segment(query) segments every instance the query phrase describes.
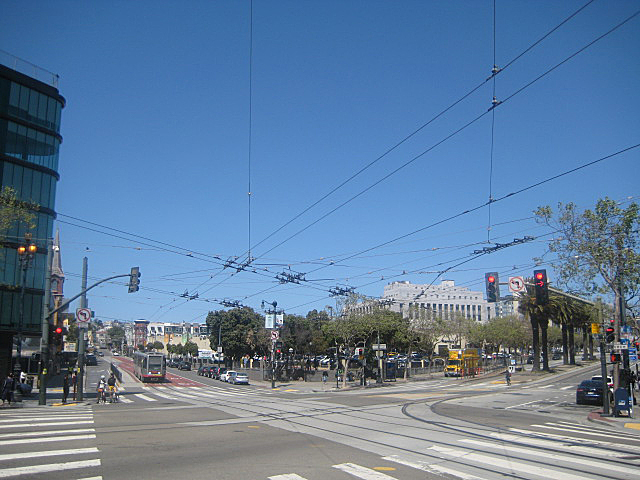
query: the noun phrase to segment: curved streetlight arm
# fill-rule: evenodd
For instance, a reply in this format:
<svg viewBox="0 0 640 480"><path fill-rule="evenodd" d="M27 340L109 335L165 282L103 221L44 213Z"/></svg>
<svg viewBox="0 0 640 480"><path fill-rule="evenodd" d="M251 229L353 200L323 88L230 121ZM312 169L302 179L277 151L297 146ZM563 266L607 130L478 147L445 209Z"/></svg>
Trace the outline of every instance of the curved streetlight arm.
<svg viewBox="0 0 640 480"><path fill-rule="evenodd" d="M130 274L123 274L121 275L117 275L105 278L99 281L94 284L83 290L78 294L65 302L57 308L48 313L46 318L50 318L51 316L67 307L70 303L84 294L88 291L97 286L105 282L116 278L129 277L132 275Z"/></svg>

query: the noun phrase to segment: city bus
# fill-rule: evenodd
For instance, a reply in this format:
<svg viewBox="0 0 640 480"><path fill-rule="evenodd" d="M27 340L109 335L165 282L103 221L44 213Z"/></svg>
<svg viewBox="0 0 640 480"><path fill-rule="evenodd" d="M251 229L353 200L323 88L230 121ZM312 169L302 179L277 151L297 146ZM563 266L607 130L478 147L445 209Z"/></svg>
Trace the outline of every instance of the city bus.
<svg viewBox="0 0 640 480"><path fill-rule="evenodd" d="M136 351L133 356L134 370L135 376L143 382L164 382L166 373L166 362L165 355L161 353Z"/></svg>

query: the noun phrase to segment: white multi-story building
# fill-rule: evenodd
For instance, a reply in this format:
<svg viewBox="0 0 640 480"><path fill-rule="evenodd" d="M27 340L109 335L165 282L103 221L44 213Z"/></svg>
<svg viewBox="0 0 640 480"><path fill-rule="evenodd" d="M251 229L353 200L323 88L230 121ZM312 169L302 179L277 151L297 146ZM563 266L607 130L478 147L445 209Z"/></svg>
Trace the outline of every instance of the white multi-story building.
<svg viewBox="0 0 640 480"><path fill-rule="evenodd" d="M445 319L452 318L456 315L461 315L479 321L485 322L496 315L493 304L486 302L483 297L482 292L473 291L465 287L455 286L454 280L443 280L440 285L413 284L407 281L393 282L385 286L381 301L389 305L390 310L402 313L405 318L416 318L423 315L438 315Z"/></svg>

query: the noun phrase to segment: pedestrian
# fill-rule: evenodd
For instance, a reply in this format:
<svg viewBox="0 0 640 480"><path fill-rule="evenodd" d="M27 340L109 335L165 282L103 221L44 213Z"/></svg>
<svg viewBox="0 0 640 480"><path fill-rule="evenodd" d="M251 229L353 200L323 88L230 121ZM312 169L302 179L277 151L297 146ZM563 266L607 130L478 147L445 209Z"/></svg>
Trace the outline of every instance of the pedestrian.
<svg viewBox="0 0 640 480"><path fill-rule="evenodd" d="M10 406L11 402L14 388L14 381L13 376L10 372L7 377L4 381L2 387L2 394L3 406L7 402Z"/></svg>
<svg viewBox="0 0 640 480"><path fill-rule="evenodd" d="M505 372L505 379L508 386L511 385L511 372L508 368Z"/></svg>
<svg viewBox="0 0 640 480"><path fill-rule="evenodd" d="M62 403L67 403L67 399L69 394L69 390L70 384L69 377L68 373L65 373L63 379L63 392Z"/></svg>
<svg viewBox="0 0 640 480"><path fill-rule="evenodd" d="M26 372L22 371L21 370L20 377L20 384L22 384L26 383L27 379L27 375Z"/></svg>
<svg viewBox="0 0 640 480"><path fill-rule="evenodd" d="M76 400L77 386L77 373L74 371L71 378L71 382L73 390L73 398L74 402Z"/></svg>

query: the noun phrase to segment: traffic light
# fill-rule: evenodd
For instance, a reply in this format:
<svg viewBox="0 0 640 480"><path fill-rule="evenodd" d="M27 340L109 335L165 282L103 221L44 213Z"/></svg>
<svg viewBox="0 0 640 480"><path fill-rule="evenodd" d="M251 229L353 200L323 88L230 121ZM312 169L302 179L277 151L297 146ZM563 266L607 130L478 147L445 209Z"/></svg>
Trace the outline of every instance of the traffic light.
<svg viewBox="0 0 640 480"><path fill-rule="evenodd" d="M486 290L487 302L496 302L500 299L499 286L499 280L497 272L492 272L488 273L485 273L485 278Z"/></svg>
<svg viewBox="0 0 640 480"><path fill-rule="evenodd" d="M128 287L128 293L133 293L139 290L139 283L140 283L139 279L141 275L139 269L139 267L132 267L131 270L130 275L130 279Z"/></svg>
<svg viewBox="0 0 640 480"><path fill-rule="evenodd" d="M548 281L547 274L545 269L539 270L534 270L534 279L535 289L536 303L539 305L544 305L548 303L549 299L548 285Z"/></svg>
<svg viewBox="0 0 640 480"><path fill-rule="evenodd" d="M614 342L615 338L615 329L612 321L609 326L605 329L605 337L606 343L610 343Z"/></svg>
<svg viewBox="0 0 640 480"><path fill-rule="evenodd" d="M622 355L619 353L611 353L611 363L620 363L622 360Z"/></svg>

